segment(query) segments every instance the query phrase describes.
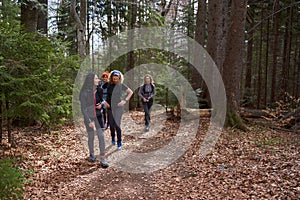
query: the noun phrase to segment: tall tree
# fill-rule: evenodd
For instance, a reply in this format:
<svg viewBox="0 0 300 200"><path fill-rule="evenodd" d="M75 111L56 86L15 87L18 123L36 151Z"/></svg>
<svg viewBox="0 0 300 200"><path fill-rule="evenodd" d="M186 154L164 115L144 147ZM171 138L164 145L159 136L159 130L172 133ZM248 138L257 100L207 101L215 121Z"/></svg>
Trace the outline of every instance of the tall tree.
<svg viewBox="0 0 300 200"><path fill-rule="evenodd" d="M133 30L135 26L137 17L137 0L131 0L131 3L129 7L129 18L128 29ZM127 71L128 71L134 68L135 63L134 62L134 52L133 50L128 52L128 58ZM128 34L128 48L132 49L132 42L134 38L134 33L133 31L129 31ZM129 108L132 109L135 107L134 103L135 102L131 100L129 103ZM135 80L134 78L135 75L132 72L132 75L133 77L130 77L130 80ZM135 92L132 99L134 100L134 99L137 95Z"/></svg>
<svg viewBox="0 0 300 200"><path fill-rule="evenodd" d="M262 80L262 63L263 45L263 24L264 10L262 7L261 12L261 16L260 30L259 43L258 58L258 62L257 66L258 70L257 93L257 103L256 107L259 108L260 108L261 104L261 98Z"/></svg>
<svg viewBox="0 0 300 200"><path fill-rule="evenodd" d="M48 0L39 0L40 8L38 12L38 13L37 30L43 33L43 34L47 34L48 30L48 10L47 12L48 6Z"/></svg>
<svg viewBox="0 0 300 200"><path fill-rule="evenodd" d="M273 47L273 56L272 73L272 77L271 94L270 101L273 102L277 101L276 100L276 94L277 86L276 82L277 72L277 66L278 60L277 62L278 52L278 44L279 20L279 13L275 13L276 12L279 10L279 0L275 0L274 3L274 11L275 15L274 14L273 31L274 36Z"/></svg>
<svg viewBox="0 0 300 200"><path fill-rule="evenodd" d="M208 35L207 50L210 55L215 62L220 71L222 72L222 69L225 56L226 34L227 24L228 2L227 0L212 0L208 1Z"/></svg>
<svg viewBox="0 0 300 200"><path fill-rule="evenodd" d="M86 50L87 52L86 45L85 33L86 31L86 12L87 14L86 7L87 3L86 0L81 0L80 3L80 14L79 16L76 10L76 0L72 0L71 4L70 11L72 17L75 22L77 31L77 47L78 53L82 59L83 58L86 56Z"/></svg>
<svg viewBox="0 0 300 200"><path fill-rule="evenodd" d="M243 63L244 44L245 34L245 25L247 9L247 0L232 0L231 5L231 11L230 22L227 36L226 49L226 55L223 68L223 77L226 91L227 101L227 125L232 126L236 126L240 128L244 129L245 127L242 122L239 113L240 100L241 88L241 79Z"/></svg>
<svg viewBox="0 0 300 200"><path fill-rule="evenodd" d="M195 39L204 49L205 44L206 28L207 11L207 7L206 0L199 0L198 2L198 6L197 10L196 19L195 35ZM195 68L192 68L192 80L193 86L192 84L193 89L197 89L201 87L201 84L202 80L199 74ZM197 63L203 62L203 60L196 60L201 58L201 56L194 54L195 56L194 61L195 59Z"/></svg>
<svg viewBox="0 0 300 200"><path fill-rule="evenodd" d="M284 43L283 54L283 61L281 71L281 81L280 87L281 91L280 92L280 96L284 96L285 91L286 92L289 92L288 84L290 65L290 61L291 47L292 27L292 23L293 7L291 6L290 8L286 10L288 18L287 16L287 18L285 26Z"/></svg>
<svg viewBox="0 0 300 200"><path fill-rule="evenodd" d="M247 52L246 73L245 77L244 96L244 100L246 101L246 105L248 105L251 103L251 99L252 77L252 71L253 53L253 47L254 35L254 31L252 28L254 25L254 15L252 7L250 6L247 13L247 20L249 24L250 30L247 35L248 35L247 42Z"/></svg>
<svg viewBox="0 0 300 200"><path fill-rule="evenodd" d="M39 12L37 3L36 1L28 0L24 0L21 4L21 24L26 32L35 32L37 31L38 13Z"/></svg>

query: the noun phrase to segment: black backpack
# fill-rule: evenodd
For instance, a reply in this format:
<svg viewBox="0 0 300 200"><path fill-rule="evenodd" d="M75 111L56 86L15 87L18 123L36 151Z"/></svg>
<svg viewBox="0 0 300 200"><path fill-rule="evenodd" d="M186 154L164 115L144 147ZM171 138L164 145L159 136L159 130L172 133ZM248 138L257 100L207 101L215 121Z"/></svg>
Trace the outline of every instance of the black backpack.
<svg viewBox="0 0 300 200"><path fill-rule="evenodd" d="M153 84L149 84L151 85L151 94L154 90L154 85ZM145 88L146 84L143 84L142 88L143 87L142 89L144 94L145 92Z"/></svg>

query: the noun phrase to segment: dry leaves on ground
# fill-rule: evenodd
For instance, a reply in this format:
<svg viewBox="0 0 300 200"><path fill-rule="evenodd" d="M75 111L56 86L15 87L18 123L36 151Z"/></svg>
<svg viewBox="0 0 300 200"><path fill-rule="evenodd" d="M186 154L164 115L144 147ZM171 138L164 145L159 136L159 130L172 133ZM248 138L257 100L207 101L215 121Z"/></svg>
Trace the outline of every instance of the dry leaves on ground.
<svg viewBox="0 0 300 200"><path fill-rule="evenodd" d="M300 134L280 132L268 129L253 123L249 124L251 130L247 133L232 129L223 132L213 151L203 159L199 159L199 152L208 124L208 119L202 121L196 138L186 153L170 166L152 173L127 173L112 167L105 169L101 168L98 163L88 163L87 158L87 153L84 149L74 127L64 127L48 132L41 132L32 128L22 129L15 129L14 133L17 143L17 148L8 148L6 144L1 146L1 155L15 157L23 170L29 172L25 174L29 181L25 185L24 199L225 199L296 199L300 197L300 161L299 154ZM131 133L124 137L124 146L134 148L138 152L150 151L162 147L172 139L176 133L179 121L166 120L161 130L154 136L144 139ZM131 113L131 118L137 120L142 124L142 112ZM140 146L134 146L136 141L145 140L147 144ZM108 130L105 137L109 137ZM141 133L140 129L134 132ZM126 126L130 130L130 125Z"/></svg>

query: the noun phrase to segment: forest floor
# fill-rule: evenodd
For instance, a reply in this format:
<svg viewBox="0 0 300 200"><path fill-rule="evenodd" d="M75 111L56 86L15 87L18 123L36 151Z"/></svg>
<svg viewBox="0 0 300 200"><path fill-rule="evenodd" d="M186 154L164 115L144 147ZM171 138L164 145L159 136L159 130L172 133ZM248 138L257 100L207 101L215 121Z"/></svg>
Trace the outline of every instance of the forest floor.
<svg viewBox="0 0 300 200"><path fill-rule="evenodd" d="M168 166L151 172L135 173L127 172L117 167L119 160L115 157L123 151L130 150L137 152L149 152L163 147L174 138L179 127L180 119L165 119L160 113L152 118L153 130L147 133L143 133L143 113L135 111L125 114L123 118L123 150L117 151L115 146L110 145L110 133L108 129L105 133L107 141L108 160L111 166L105 169L100 166L98 161L90 164L87 159L88 153L83 146L82 141L75 127L62 127L45 132L40 131L33 127L14 129L13 133L17 144L17 148L10 148L6 142L0 147L0 156L16 158L22 169L26 172L27 182L25 186L24 199L300 199L300 134L272 130L261 120L248 120L249 132L244 132L234 129L228 129L221 134L212 152L200 160L199 151L209 123L209 118L202 118L196 136L185 153ZM187 129L194 121L189 122ZM135 126L131 120L135 120Z"/></svg>

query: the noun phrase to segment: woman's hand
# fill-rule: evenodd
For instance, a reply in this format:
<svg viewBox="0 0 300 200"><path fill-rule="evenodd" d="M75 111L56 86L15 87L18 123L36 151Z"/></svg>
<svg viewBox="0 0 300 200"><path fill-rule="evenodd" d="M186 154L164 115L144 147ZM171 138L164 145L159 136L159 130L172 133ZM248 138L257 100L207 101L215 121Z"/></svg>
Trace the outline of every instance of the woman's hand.
<svg viewBox="0 0 300 200"><path fill-rule="evenodd" d="M96 104L96 109L101 109L102 108L101 104Z"/></svg>
<svg viewBox="0 0 300 200"><path fill-rule="evenodd" d="M89 123L89 127L95 129L95 122L93 121Z"/></svg>
<svg viewBox="0 0 300 200"><path fill-rule="evenodd" d="M110 105L105 101L103 102L105 107L108 108L110 108Z"/></svg>
<svg viewBox="0 0 300 200"><path fill-rule="evenodd" d="M119 108L120 107L125 105L126 103L125 99L124 101L123 99L122 101L118 103Z"/></svg>

